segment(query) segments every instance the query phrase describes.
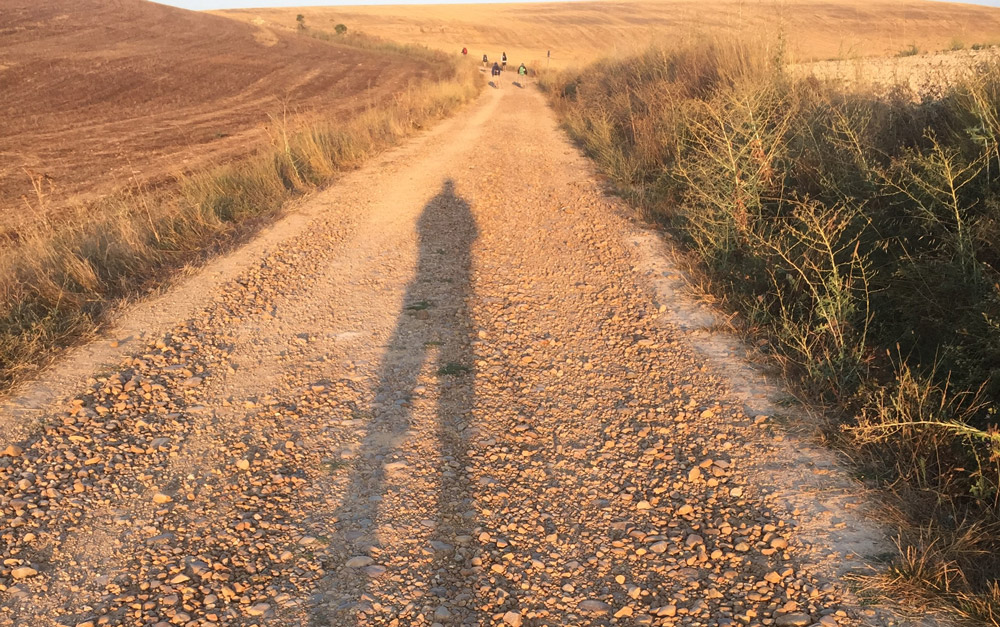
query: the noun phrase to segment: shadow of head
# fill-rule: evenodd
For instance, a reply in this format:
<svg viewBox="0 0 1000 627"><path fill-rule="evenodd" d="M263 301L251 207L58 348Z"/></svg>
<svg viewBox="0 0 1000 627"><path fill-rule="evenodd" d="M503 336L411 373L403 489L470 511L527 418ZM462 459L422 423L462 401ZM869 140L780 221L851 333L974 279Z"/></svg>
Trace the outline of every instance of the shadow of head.
<svg viewBox="0 0 1000 627"><path fill-rule="evenodd" d="M468 202L456 193L454 181L448 178L443 184L439 193L427 203L419 219L417 230L422 247L422 255L452 255L467 256L469 247L478 234L478 230Z"/></svg>

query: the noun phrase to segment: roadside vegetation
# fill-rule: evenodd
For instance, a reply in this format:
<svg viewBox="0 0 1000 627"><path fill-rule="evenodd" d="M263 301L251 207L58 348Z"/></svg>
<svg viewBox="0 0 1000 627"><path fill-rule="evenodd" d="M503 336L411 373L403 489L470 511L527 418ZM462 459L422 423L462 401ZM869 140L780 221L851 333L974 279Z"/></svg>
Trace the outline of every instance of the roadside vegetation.
<svg viewBox="0 0 1000 627"><path fill-rule="evenodd" d="M544 78L543 84L568 129L629 201L679 235L693 253L712 289L741 314L747 332L762 336L800 394L838 418L828 431L867 478L890 490L887 506L900 529L900 553L889 568L895 591L907 589L950 604L969 617L1000 626L1000 436L996 414L1000 391L1000 64L984 65L969 78L921 97L902 86L876 95L870 87L847 87L785 72L780 47L708 42L676 49L652 49L643 55Z"/></svg>
<svg viewBox="0 0 1000 627"><path fill-rule="evenodd" d="M391 99L346 120L333 120L301 126L277 116L270 126L271 143L260 147L251 157L188 175L173 185L152 192L136 188L101 200L70 219L55 222L41 221L0 248L0 391L6 389L50 359L56 349L73 344L99 328L114 308L163 284L174 272L240 240L278 214L287 201L327 184L341 171L356 167L363 161L456 109L480 91L476 70L436 52L409 49L408 54L422 54L442 68L438 80L415 83Z"/></svg>

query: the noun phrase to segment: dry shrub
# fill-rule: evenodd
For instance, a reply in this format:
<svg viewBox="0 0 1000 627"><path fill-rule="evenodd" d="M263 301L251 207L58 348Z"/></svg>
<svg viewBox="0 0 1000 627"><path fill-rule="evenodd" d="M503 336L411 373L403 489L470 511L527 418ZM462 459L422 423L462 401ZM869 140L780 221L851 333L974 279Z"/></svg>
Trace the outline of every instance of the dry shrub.
<svg viewBox="0 0 1000 627"><path fill-rule="evenodd" d="M748 331L763 333L797 389L843 418L839 437L865 471L899 496L905 516L897 574L939 593L965 612L989 617L995 604L1000 555L995 545L1000 477L996 408L1000 389L1000 65L983 65L968 78L921 96L904 87L874 90L870 85L849 88L787 73L781 62L780 46L710 41L548 77L543 81L567 127L627 198L675 230L698 255L719 295L743 312Z"/></svg>

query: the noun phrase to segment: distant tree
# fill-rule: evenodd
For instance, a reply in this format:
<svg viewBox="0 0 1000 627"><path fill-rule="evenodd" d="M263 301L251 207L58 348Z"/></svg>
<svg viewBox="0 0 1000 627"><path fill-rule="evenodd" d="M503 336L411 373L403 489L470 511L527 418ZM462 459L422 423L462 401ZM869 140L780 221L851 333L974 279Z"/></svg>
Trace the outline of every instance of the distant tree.
<svg viewBox="0 0 1000 627"><path fill-rule="evenodd" d="M336 34L340 35L344 35L347 31L347 26L341 23L340 23L335 26L335 30Z"/></svg>
<svg viewBox="0 0 1000 627"><path fill-rule="evenodd" d="M303 30L306 28L305 23L305 17L303 14L299 14L296 16L296 20L298 24L298 29Z"/></svg>

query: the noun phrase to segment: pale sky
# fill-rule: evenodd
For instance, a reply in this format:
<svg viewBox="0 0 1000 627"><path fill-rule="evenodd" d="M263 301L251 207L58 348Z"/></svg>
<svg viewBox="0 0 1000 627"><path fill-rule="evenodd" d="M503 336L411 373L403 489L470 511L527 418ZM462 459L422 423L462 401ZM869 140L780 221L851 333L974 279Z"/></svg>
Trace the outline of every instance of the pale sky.
<svg viewBox="0 0 1000 627"><path fill-rule="evenodd" d="M501 2L505 0L155 0L161 3L188 9L201 10L233 8L287 7L310 6L350 6L380 4L445 4L449 3L464 4ZM1000 0L939 0L946 2L958 2L1000 7ZM531 0L506 0L510 1L533 1ZM537 1L553 1L551 0L533 0Z"/></svg>

